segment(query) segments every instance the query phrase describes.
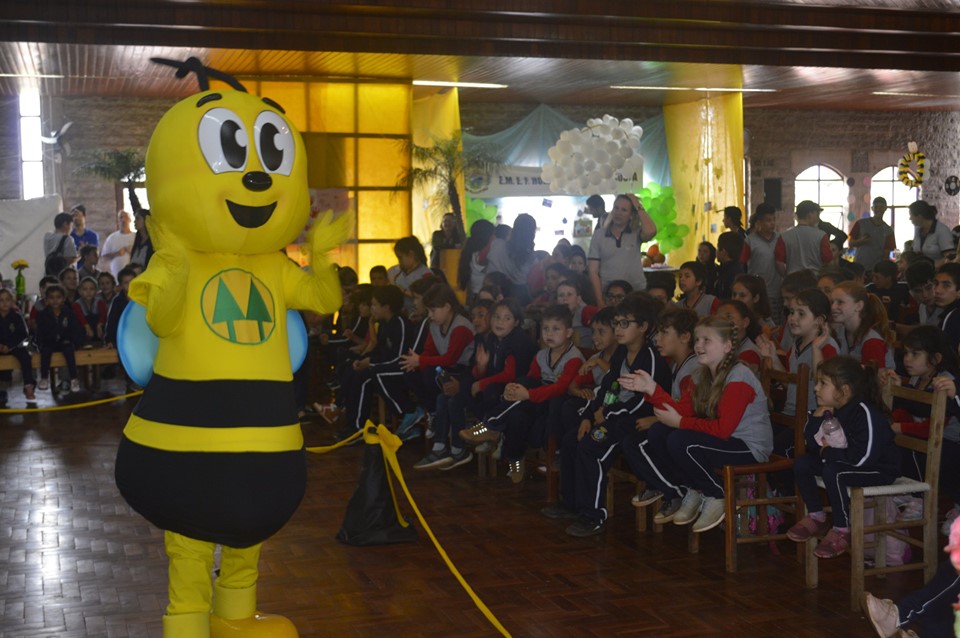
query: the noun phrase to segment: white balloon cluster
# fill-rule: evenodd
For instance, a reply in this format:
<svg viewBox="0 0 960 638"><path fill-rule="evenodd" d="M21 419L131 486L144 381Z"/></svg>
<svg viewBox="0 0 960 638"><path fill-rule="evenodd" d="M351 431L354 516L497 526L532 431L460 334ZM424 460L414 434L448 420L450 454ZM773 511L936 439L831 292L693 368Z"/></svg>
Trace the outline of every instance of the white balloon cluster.
<svg viewBox="0 0 960 638"><path fill-rule="evenodd" d="M542 166L541 178L548 183L551 192L565 192L572 195L625 192L631 191L635 185L642 182L643 158L639 151L642 128L634 124L630 118L619 119L605 114L602 118L591 118L584 129L572 129L561 132L558 142L547 151L550 161Z"/></svg>

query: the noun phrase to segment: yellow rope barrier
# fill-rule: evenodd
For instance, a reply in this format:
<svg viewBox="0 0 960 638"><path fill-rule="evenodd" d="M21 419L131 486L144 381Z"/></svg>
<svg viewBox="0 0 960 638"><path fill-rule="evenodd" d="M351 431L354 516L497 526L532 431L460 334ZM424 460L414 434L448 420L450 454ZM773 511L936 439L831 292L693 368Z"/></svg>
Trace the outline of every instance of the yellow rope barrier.
<svg viewBox="0 0 960 638"><path fill-rule="evenodd" d="M37 408L11 409L0 409L0 414L20 414L27 413L46 412L70 410L82 408L109 403L124 399L141 395L144 391L136 391L130 393L82 403L66 405Z"/></svg>
<svg viewBox="0 0 960 638"><path fill-rule="evenodd" d="M306 448L309 453L326 453L349 444L362 435L366 444L376 444L380 445L388 465L395 476L422 526L427 533L444 562L477 607L503 637L512 638L510 634L477 595L454 565L427 523L415 502L404 480L396 454L403 442L383 425L375 425L368 421L366 427L350 437L331 446L311 447ZM394 506L398 507L395 497Z"/></svg>

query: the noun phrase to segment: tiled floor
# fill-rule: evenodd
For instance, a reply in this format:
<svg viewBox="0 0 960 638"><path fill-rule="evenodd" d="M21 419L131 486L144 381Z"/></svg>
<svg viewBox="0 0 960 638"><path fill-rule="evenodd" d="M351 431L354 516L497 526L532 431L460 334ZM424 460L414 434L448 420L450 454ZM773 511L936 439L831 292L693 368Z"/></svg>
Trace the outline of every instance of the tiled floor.
<svg viewBox="0 0 960 638"><path fill-rule="evenodd" d="M514 636L807 636L866 637L874 635L865 618L847 610L847 559L823 565L820 590L806 591L791 546L782 543L776 556L766 547L749 547L741 553L741 573L724 573L720 529L705 535L699 556L686 554L686 533L669 526L662 535L635 533L628 491L618 492L619 510L603 536L578 541L563 534L563 525L538 515L545 491L545 481L533 475L516 487L506 478L478 479L474 464L446 472L417 473L410 468L423 451L419 442L399 450L408 482L429 523L469 583ZM5 637L160 636L160 620L166 601L166 565L160 533L125 506L112 481L117 440L133 402L124 402L73 411L23 415L0 414L0 634ZM415 543L369 548L345 547L334 540L359 472L362 445L311 458L308 494L293 520L265 546L261 566L260 607L292 618L303 636L490 636L497 635L450 574L423 532ZM920 585L918 575L899 575L871 583L872 590L893 597ZM327 444L333 428L310 422L303 427L309 444Z"/></svg>

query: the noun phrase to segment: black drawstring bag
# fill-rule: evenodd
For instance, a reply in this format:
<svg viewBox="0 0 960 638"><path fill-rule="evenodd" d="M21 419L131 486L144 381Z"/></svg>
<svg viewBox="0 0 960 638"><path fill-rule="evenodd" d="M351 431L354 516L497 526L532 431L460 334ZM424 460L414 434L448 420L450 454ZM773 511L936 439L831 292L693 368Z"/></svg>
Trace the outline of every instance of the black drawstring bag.
<svg viewBox="0 0 960 638"><path fill-rule="evenodd" d="M348 504L343 523L335 539L347 545L361 546L402 543L414 541L417 537L416 529L411 524L404 528L399 522L388 482L388 472L381 447L377 444L367 444L360 478L356 489Z"/></svg>

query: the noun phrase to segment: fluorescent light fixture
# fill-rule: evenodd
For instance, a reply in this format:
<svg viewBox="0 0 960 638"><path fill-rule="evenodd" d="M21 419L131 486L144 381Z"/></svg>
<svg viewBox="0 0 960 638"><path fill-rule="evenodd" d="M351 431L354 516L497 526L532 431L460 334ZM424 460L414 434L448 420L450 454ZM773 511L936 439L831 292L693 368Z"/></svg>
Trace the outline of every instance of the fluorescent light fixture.
<svg viewBox="0 0 960 638"><path fill-rule="evenodd" d="M31 74L9 73L0 73L0 78L28 78L51 79L62 79L66 76L57 74Z"/></svg>
<svg viewBox="0 0 960 638"><path fill-rule="evenodd" d="M960 95L953 95L933 94L923 93L901 92L892 92L876 91L871 93L874 95L889 96L914 97L945 98L960 98Z"/></svg>
<svg viewBox="0 0 960 638"><path fill-rule="evenodd" d="M416 86L428 86L445 87L466 88L499 89L508 88L508 85L501 84L487 83L456 82L444 81L420 80L413 80L412 84Z"/></svg>
<svg viewBox="0 0 960 638"><path fill-rule="evenodd" d="M661 86L613 85L611 84L610 89L633 90L664 91L689 91L712 92L731 92L754 93L768 93L775 92L778 90L772 89L755 89L741 88L719 87L683 87Z"/></svg>

